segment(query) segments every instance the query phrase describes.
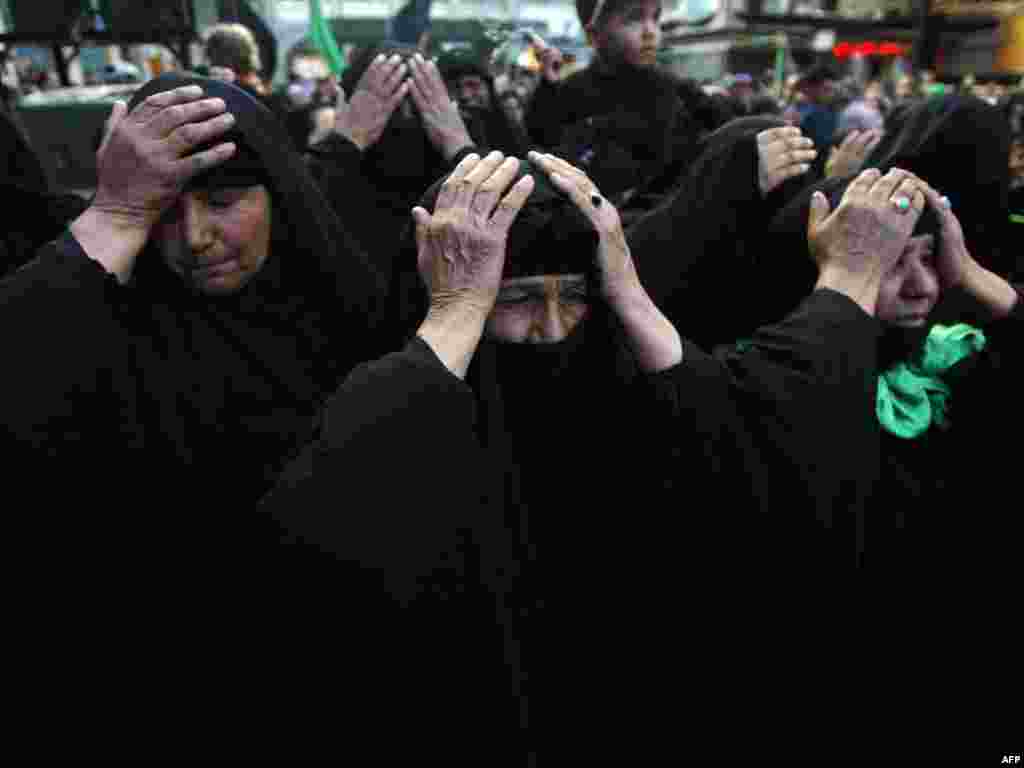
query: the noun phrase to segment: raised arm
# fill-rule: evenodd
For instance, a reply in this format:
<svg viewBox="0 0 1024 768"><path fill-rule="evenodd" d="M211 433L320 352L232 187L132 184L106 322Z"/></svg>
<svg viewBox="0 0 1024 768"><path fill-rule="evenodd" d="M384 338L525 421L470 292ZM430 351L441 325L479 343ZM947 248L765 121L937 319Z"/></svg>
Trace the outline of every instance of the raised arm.
<svg viewBox="0 0 1024 768"><path fill-rule="evenodd" d="M651 373L671 368L679 363L682 357L682 345L678 332L652 300L639 279L616 208L602 196L591 180L580 170L559 158L534 152L529 155L550 177L555 186L567 194L592 223L599 234L597 261L602 294L623 325L628 342L642 370Z"/></svg>

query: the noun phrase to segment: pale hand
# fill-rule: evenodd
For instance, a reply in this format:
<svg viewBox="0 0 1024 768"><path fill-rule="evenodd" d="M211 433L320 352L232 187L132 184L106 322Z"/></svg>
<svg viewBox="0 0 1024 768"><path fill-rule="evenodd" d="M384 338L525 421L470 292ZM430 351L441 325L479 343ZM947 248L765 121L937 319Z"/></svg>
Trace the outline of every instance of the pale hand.
<svg viewBox="0 0 1024 768"><path fill-rule="evenodd" d="M107 124L104 139L97 153L98 180L96 194L90 208L117 217L120 222L147 231L178 198L188 181L197 175L227 160L236 151L233 143L220 144L202 153L190 154L195 148L224 134L234 125L234 117L226 112L225 102L220 98L204 99L200 86L187 86L149 96L126 115L127 106L120 102L116 103Z"/></svg>
<svg viewBox="0 0 1024 768"><path fill-rule="evenodd" d="M804 174L808 171L817 154L812 139L803 136L799 128L789 126L762 131L757 134L759 188L763 197L789 179Z"/></svg>
<svg viewBox="0 0 1024 768"><path fill-rule="evenodd" d="M431 143L447 160L451 160L458 151L473 144L456 102L451 99L444 81L435 63L424 59L421 54L417 54L410 59L411 66L410 93L420 115L424 129Z"/></svg>
<svg viewBox="0 0 1024 768"><path fill-rule="evenodd" d="M615 206L604 197L585 173L564 160L553 155L531 152L528 157L548 174L553 184L568 196L593 225L599 236L597 263L601 280L601 289L606 299L613 300L634 293L640 288L639 280L624 233L619 214Z"/></svg>
<svg viewBox="0 0 1024 768"><path fill-rule="evenodd" d="M345 137L363 151L377 142L395 110L408 93L408 83L404 81L408 68L397 54L388 59L382 54L371 63L357 85L350 101L346 101L345 91L339 88L335 109L335 131Z"/></svg>
<svg viewBox="0 0 1024 768"><path fill-rule="evenodd" d="M830 212L828 201L819 191L812 196L808 227L809 248L821 275L818 286L835 288L848 295L873 315L882 278L899 260L925 205L922 181L908 172L895 169L883 176L874 168L860 174L849 186L836 210ZM894 202L901 197L911 202L907 209L901 209Z"/></svg>

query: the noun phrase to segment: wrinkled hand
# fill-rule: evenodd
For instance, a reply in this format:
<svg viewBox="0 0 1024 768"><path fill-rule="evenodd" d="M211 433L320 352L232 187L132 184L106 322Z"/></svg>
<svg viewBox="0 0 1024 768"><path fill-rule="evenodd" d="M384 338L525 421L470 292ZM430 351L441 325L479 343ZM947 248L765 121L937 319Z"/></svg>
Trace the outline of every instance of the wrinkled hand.
<svg viewBox="0 0 1024 768"><path fill-rule="evenodd" d="M408 81L403 81L408 70L407 66L397 54L388 59L382 53L372 62L361 78L349 103L343 89L339 89L335 110L335 130L363 151L378 141L395 110L408 93Z"/></svg>
<svg viewBox="0 0 1024 768"><path fill-rule="evenodd" d="M766 195L790 178L806 173L817 155L813 141L803 136L799 128L789 126L765 130L757 134L759 188L762 195Z"/></svg>
<svg viewBox="0 0 1024 768"><path fill-rule="evenodd" d="M531 152L528 157L548 174L553 184L567 195L591 222L599 235L597 261L603 295L612 302L642 290L616 207L604 197L585 173L564 160L549 154ZM600 201L600 205L595 205L595 199Z"/></svg>
<svg viewBox="0 0 1024 768"><path fill-rule="evenodd" d="M447 160L451 160L458 151L473 144L456 102L451 99L446 86L435 63L424 59L421 54L417 54L410 59L411 67L411 95L420 115L424 129L431 143Z"/></svg>
<svg viewBox="0 0 1024 768"><path fill-rule="evenodd" d="M483 321L492 309L500 287L509 228L534 188L533 177L525 176L504 194L519 170L519 160L506 158L500 152L493 152L483 159L473 153L463 159L442 186L432 215L420 207L413 208L418 254L418 267L431 295L431 314L442 314L454 308L468 310Z"/></svg>
<svg viewBox="0 0 1024 768"><path fill-rule="evenodd" d="M852 130L847 136L839 147L834 150L826 165L826 177L843 177L852 176L859 172L867 158L883 136L883 132L878 130L870 130L864 131Z"/></svg>
<svg viewBox="0 0 1024 768"><path fill-rule="evenodd" d="M946 290L963 284L969 272L977 264L967 249L961 224L949 205L948 200L928 185L924 185L923 189L927 202L938 214L941 227L941 246L936 256L935 262L942 290Z"/></svg>
<svg viewBox="0 0 1024 768"><path fill-rule="evenodd" d="M560 75L564 60L562 52L557 48L549 45L538 35L534 33L529 33L530 38L542 66L542 75L549 83L557 83L560 79Z"/></svg>
<svg viewBox="0 0 1024 768"><path fill-rule="evenodd" d="M190 179L230 158L236 149L233 143L220 144L203 152L191 155L193 149L224 134L234 125L234 117L226 112L226 103L220 98L204 99L200 86L186 86L151 96L139 104L128 115L125 103L116 103L106 126L105 137L97 153L98 186L91 208L115 216L120 222L147 232L174 202Z"/></svg>
<svg viewBox="0 0 1024 768"><path fill-rule="evenodd" d="M819 284L838 288L855 299L869 314L873 314L882 277L899 260L925 205L924 182L908 172L893 168L883 177L877 169L869 169L858 176L848 187L837 209L830 213L828 201L822 193L816 191L812 197L808 228L808 239L811 253L818 266L822 279ZM903 211L894 202L902 197L910 201L909 207Z"/></svg>

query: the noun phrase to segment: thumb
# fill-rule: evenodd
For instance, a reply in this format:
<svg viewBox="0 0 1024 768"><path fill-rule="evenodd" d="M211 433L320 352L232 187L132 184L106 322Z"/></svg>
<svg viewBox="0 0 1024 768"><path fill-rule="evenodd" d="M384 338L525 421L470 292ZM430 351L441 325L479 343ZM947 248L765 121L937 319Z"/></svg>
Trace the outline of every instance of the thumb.
<svg viewBox="0 0 1024 768"><path fill-rule="evenodd" d="M808 228L808 233L813 236L821 226L830 213L830 207L827 198L820 192L816 191L812 196L810 206Z"/></svg>
<svg viewBox="0 0 1024 768"><path fill-rule="evenodd" d="M412 211L415 228L415 236L417 248L417 262L421 271L429 267L430 258L427 254L427 249L426 245L429 226L431 222L431 216L424 208L417 206Z"/></svg>

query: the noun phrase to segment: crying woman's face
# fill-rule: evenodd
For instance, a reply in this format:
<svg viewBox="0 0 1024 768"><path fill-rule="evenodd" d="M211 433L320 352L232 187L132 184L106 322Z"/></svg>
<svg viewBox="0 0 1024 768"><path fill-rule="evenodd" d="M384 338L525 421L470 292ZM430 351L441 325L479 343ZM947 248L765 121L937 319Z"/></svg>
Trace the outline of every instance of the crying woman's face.
<svg viewBox="0 0 1024 768"><path fill-rule="evenodd" d="M566 274L523 277L503 280L498 297L486 325L486 333L489 338L506 343L556 343L566 339L588 312L586 277L581 274Z"/></svg>

